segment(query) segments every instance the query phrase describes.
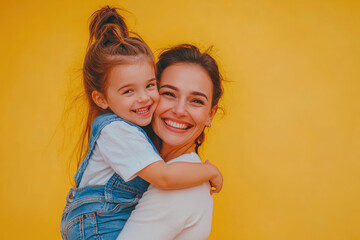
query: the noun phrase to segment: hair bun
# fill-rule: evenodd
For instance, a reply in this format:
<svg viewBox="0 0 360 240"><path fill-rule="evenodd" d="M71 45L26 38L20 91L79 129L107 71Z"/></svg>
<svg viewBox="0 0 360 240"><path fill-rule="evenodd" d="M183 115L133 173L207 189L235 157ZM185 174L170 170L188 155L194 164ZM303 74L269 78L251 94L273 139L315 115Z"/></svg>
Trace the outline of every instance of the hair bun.
<svg viewBox="0 0 360 240"><path fill-rule="evenodd" d="M116 8L112 8L107 6L98 10L92 14L89 29L90 33L89 46L96 41L101 41L105 43L105 44L109 42L114 43L121 43L129 36L129 32L126 24L123 17L119 14Z"/></svg>

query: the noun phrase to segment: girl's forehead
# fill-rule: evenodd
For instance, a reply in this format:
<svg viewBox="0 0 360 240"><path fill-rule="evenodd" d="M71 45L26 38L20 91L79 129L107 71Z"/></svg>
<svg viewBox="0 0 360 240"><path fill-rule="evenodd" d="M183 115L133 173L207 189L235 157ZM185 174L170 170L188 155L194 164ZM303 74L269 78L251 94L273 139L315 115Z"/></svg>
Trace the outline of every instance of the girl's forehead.
<svg viewBox="0 0 360 240"><path fill-rule="evenodd" d="M130 64L122 64L114 66L111 70L109 76L109 81L111 85L113 83L118 84L128 84L146 81L150 80L155 79L155 70L154 65L150 62L146 60L141 60L143 61L137 61Z"/></svg>

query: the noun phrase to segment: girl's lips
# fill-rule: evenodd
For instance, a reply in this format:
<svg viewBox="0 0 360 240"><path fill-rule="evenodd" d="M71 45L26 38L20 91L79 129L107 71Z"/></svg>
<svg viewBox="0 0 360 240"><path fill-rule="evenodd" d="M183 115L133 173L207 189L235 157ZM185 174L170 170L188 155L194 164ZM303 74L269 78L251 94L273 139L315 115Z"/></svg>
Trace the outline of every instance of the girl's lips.
<svg viewBox="0 0 360 240"><path fill-rule="evenodd" d="M171 131L181 133L185 132L190 128L193 126L189 124L188 123L175 120L166 118L165 118L163 119L162 119L164 123L165 127Z"/></svg>
<svg viewBox="0 0 360 240"><path fill-rule="evenodd" d="M136 110L131 110L138 115L142 116L146 116L150 114L150 111L151 105L150 105L143 107L135 109Z"/></svg>

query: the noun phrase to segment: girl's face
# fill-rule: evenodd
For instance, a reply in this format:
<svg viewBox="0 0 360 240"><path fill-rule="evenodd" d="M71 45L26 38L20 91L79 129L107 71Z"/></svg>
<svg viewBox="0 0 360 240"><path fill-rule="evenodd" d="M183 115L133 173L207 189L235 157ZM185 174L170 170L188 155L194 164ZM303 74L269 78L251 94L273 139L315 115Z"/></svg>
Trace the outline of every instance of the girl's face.
<svg viewBox="0 0 360 240"><path fill-rule="evenodd" d="M144 58L132 64L120 65L114 67L110 72L108 79L108 85L106 89L106 96L101 97L97 100L103 101L102 107L97 102L93 92L93 98L97 105L105 109L110 108L114 114L130 122L140 126L146 126L151 122L153 114L158 102L159 98L156 81L154 66L150 63L148 59Z"/></svg>
<svg viewBox="0 0 360 240"><path fill-rule="evenodd" d="M161 76L159 89L160 99L158 106L155 112L152 125L155 132L162 140L163 146L167 145L177 147L193 144L205 127L210 124L216 111L216 107L212 107L213 84L207 72L199 65L187 63L177 63L166 68L163 72Z"/></svg>

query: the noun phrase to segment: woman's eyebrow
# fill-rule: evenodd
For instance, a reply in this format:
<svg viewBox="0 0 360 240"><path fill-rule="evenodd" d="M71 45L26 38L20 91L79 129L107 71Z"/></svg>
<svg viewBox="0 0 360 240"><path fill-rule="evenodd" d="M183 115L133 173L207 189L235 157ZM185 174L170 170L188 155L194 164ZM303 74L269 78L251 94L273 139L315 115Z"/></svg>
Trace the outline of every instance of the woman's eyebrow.
<svg viewBox="0 0 360 240"><path fill-rule="evenodd" d="M160 89L165 87L168 88L172 89L176 91L178 91L178 88L174 87L176 86L168 85L163 85L159 87Z"/></svg>
<svg viewBox="0 0 360 240"><path fill-rule="evenodd" d="M208 97L204 93L196 91L192 91L191 94L191 95L195 95L204 97L207 101L208 99ZM176 91L178 91L178 88L174 86L170 85L163 85L159 87L159 89L164 88L168 88L172 89Z"/></svg>
<svg viewBox="0 0 360 240"><path fill-rule="evenodd" d="M201 96L207 99L205 100L208 100L208 98L205 94L201 92L194 91L190 93L193 95L196 95Z"/></svg>

